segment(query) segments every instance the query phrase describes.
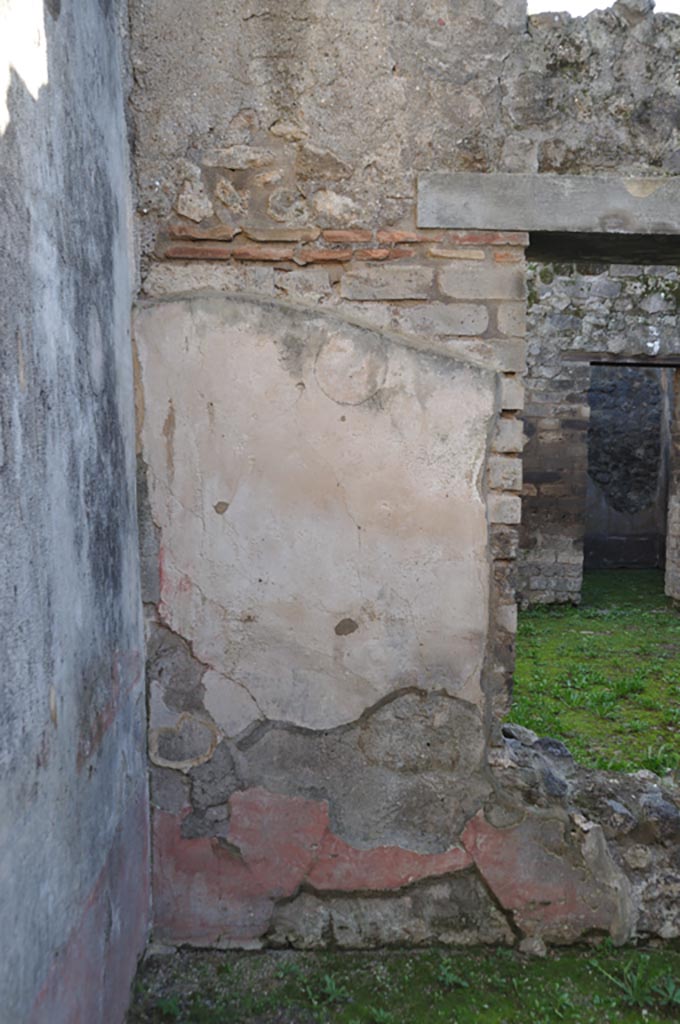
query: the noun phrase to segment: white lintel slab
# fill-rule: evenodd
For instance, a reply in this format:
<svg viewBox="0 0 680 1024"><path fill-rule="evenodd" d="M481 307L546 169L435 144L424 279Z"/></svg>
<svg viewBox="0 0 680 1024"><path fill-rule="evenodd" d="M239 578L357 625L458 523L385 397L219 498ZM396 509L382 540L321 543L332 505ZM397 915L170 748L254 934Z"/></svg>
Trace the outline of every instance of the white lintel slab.
<svg viewBox="0 0 680 1024"><path fill-rule="evenodd" d="M680 176L627 178L611 175L582 175L432 172L420 176L418 184L418 227L423 228L643 234L680 234Z"/></svg>

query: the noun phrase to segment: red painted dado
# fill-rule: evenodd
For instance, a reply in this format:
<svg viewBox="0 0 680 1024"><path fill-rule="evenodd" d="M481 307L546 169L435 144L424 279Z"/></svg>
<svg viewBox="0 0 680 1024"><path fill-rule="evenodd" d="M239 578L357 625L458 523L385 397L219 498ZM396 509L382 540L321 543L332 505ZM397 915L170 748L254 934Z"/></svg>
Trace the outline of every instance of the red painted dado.
<svg viewBox="0 0 680 1024"><path fill-rule="evenodd" d="M176 942L215 943L221 939L239 943L248 943L260 937L267 929L275 900L291 896L307 874L328 824L327 804L296 798L280 797L259 788L235 794L231 800L231 819L228 846L213 839L183 839L180 834L181 818L161 812L155 814L154 900L156 933L164 939Z"/></svg>
<svg viewBox="0 0 680 1024"><path fill-rule="evenodd" d="M439 854L420 854L397 847L382 847L366 850L360 850L352 847L333 834L327 833L317 858L307 878L308 883L317 890L338 891L381 890L395 889L423 879L456 872L473 865L472 857L462 848L456 847Z"/></svg>
<svg viewBox="0 0 680 1024"><path fill-rule="evenodd" d="M579 843L567 836L563 822L530 815L516 826L498 829L488 823L481 812L467 824L462 845L437 854L421 854L397 847L355 848L330 831L327 803L275 794L259 788L233 794L228 841L181 838L182 817L156 812L154 878L156 935L173 943L213 944L223 942L238 944L256 943L266 934L276 901L292 897L301 886L320 892L389 892L424 879L445 876L475 866L504 909L510 912L521 932L558 942L572 941L590 930L609 930L617 915L616 895L608 881L589 869Z"/></svg>
<svg viewBox="0 0 680 1024"><path fill-rule="evenodd" d="M417 880L449 874L471 866L472 858L459 846L440 854L419 854L396 847L382 847L369 850L357 850L330 832L327 803L277 795L263 789L253 789L233 794L230 803L231 815L227 843L208 838L184 839L180 833L182 817L160 812L155 813L154 901L156 934L159 938L176 943L210 944L223 941L239 944L257 941L267 931L275 901L292 896L303 883L318 890L352 891L363 890L384 891L399 888Z"/></svg>
<svg viewBox="0 0 680 1024"><path fill-rule="evenodd" d="M564 823L556 819L550 820L536 816L526 818L514 827L499 829L489 824L481 812L466 825L463 837L464 846L473 858L480 873L503 907L513 912L516 923L525 934L540 936L553 941L572 941L590 930L609 930L616 916L616 900L613 892L604 879L595 878L588 870L579 847L567 839Z"/></svg>

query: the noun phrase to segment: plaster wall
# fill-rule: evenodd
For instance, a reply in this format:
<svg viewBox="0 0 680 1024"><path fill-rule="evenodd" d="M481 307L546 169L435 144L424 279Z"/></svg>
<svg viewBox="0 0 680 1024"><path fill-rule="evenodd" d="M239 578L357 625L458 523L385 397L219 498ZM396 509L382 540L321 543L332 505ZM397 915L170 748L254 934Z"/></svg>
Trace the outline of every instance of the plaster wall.
<svg viewBox="0 0 680 1024"><path fill-rule="evenodd" d="M2 694L0 709L0 932L4 939L0 976L0 1017L9 1022L113 1022L123 1020L138 956L145 942L148 919L147 798L145 794L143 648L134 485L134 415L129 325L132 281L130 189L123 88L126 12L122 3L64 0L28 5L11 1L1 11L3 54L8 55L7 108L0 139L1 277L0 524L4 543L0 579Z"/></svg>
<svg viewBox="0 0 680 1024"><path fill-rule="evenodd" d="M506 651L512 644L515 604L506 604L505 559L492 557L491 544L506 545L519 509L518 477L515 376L497 371L484 341L459 352L455 340L368 326L391 315L427 316L427 305L401 299L398 290L451 288L452 267L424 251L419 263L406 259L395 274L359 266L344 271L341 287L359 292L367 311L364 323L336 312L260 297L206 292L140 303L135 324L143 399L142 443L148 484L148 513L158 538L156 602L149 606L150 757L153 763L156 926L166 941L253 943L268 941L280 907L310 872L310 887L356 889L358 864L368 857L377 872L360 886L390 892L410 876L427 879L471 863L460 844L463 827L490 791L484 768L491 707L508 699ZM242 828L255 828L247 855L265 859L256 888L243 891L242 862L211 853L219 838L243 851ZM317 838L300 863L290 864L287 813L310 815ZM488 269L507 287L508 269L488 249ZM443 291L438 303L452 319L462 307ZM197 897L193 861L201 856L202 895ZM264 809L281 823L272 834L260 819ZM277 862L290 880L282 888L274 870ZM509 279L521 282L521 267L514 261ZM432 921L422 941L438 937Z"/></svg>

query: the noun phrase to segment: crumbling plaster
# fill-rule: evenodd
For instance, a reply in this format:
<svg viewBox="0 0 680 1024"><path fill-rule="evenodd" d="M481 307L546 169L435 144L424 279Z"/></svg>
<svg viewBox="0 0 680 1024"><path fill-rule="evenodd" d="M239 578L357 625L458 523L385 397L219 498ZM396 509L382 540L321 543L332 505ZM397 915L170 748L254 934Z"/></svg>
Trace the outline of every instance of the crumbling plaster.
<svg viewBox="0 0 680 1024"><path fill-rule="evenodd" d="M226 735L234 736L262 717L322 730L349 722L399 686L440 689L473 704L479 703L488 614L487 525L480 484L484 474L487 438L496 400L493 375L350 324L291 307L215 297L154 304L139 311L137 321L145 396L143 443L149 469L151 513L161 532L161 613L169 626L191 643L194 656L211 668L204 681L206 706Z"/></svg>

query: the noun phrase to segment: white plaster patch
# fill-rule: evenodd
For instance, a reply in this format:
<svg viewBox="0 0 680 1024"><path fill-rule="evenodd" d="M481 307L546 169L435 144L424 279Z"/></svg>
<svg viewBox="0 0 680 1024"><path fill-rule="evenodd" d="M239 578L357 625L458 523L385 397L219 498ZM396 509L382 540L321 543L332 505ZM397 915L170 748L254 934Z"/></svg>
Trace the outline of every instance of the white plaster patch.
<svg viewBox="0 0 680 1024"><path fill-rule="evenodd" d="M235 737L262 717L255 702L242 686L218 672L210 670L203 677L202 681L205 688L204 706L226 737Z"/></svg>
<svg viewBox="0 0 680 1024"><path fill-rule="evenodd" d="M205 679L208 708L221 729L235 730L260 716L314 728L328 728L354 720L369 706L402 685L444 690L477 704L482 701L480 679L489 622L486 506L479 490L494 404L493 375L463 362L429 353L322 314L305 314L285 306L212 296L150 304L137 313L137 334L145 391L144 456L150 468L150 498L163 552L162 614L170 627L190 641L196 656L215 670ZM175 420L171 438L166 428L170 400ZM258 712L250 706L241 686L251 695Z"/></svg>

